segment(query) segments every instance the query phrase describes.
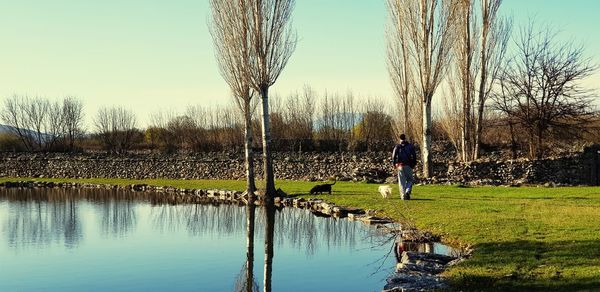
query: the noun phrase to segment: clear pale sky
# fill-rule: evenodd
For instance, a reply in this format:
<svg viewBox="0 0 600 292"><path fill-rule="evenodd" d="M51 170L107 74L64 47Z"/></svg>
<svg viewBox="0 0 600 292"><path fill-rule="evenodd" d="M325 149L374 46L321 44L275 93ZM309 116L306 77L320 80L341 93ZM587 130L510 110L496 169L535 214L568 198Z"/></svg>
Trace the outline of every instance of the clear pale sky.
<svg viewBox="0 0 600 292"><path fill-rule="evenodd" d="M190 104L220 105L231 101L227 85L220 77L213 53L212 40L208 31L209 6L206 0L175 0L171 1L147 0L0 0L0 99L16 94L47 97L55 100L66 95L76 96L84 100L88 122L99 107L118 104L134 109L141 123L145 124L150 113L166 108L181 109ZM281 96L300 89L306 83L318 91L341 92L352 91L356 94L378 96L389 99L392 95L385 64L384 26L386 14L384 0L297 0L294 15L294 25L300 38L296 51L273 90ZM515 28L527 22L530 16L559 30L562 39L584 43L588 55L599 61L600 43L600 0L504 0L502 14L514 16ZM600 83L600 74L596 74L586 83L597 88Z"/></svg>

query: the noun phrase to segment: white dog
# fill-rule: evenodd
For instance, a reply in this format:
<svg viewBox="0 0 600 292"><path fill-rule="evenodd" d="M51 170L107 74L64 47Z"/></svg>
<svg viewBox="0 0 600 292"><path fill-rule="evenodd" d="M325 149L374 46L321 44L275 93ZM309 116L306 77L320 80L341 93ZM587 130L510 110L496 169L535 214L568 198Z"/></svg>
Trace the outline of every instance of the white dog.
<svg viewBox="0 0 600 292"><path fill-rule="evenodd" d="M383 198L388 198L392 193L392 188L390 186L386 185L382 185L381 187L380 185L378 189Z"/></svg>

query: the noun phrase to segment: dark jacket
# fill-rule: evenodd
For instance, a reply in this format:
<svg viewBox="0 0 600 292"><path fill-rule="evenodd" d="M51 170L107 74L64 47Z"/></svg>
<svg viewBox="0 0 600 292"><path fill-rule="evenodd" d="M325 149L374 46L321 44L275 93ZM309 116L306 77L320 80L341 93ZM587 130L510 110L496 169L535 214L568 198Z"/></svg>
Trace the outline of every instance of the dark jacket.
<svg viewBox="0 0 600 292"><path fill-rule="evenodd" d="M403 165L407 165L414 169L416 165L417 160L415 148L412 144L408 142L403 140L400 144L395 145L392 154L392 160L394 166L399 163Z"/></svg>

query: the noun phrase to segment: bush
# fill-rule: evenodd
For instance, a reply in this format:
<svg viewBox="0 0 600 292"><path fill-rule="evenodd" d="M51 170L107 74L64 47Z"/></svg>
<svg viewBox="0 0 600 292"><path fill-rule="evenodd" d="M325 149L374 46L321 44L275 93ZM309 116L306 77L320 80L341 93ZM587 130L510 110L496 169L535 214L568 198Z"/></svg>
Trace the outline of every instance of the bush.
<svg viewBox="0 0 600 292"><path fill-rule="evenodd" d="M25 151L26 149L21 140L16 135L7 133L1 133L0 136L0 151L5 152L18 152Z"/></svg>

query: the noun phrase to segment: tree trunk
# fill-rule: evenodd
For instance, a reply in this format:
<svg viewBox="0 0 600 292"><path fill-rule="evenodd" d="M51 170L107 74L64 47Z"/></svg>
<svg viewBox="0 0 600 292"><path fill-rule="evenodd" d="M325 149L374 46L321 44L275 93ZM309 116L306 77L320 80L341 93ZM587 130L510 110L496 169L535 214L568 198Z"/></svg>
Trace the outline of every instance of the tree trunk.
<svg viewBox="0 0 600 292"><path fill-rule="evenodd" d="M480 97L478 108L478 113L477 120L475 128L475 137L473 153L473 160L475 160L479 158L480 150L481 138L483 127L484 105L484 103Z"/></svg>
<svg viewBox="0 0 600 292"><path fill-rule="evenodd" d="M471 76L473 61L471 43L471 3L469 0L468 4L462 4L464 5L468 5L466 9L466 14L464 17L464 27L465 31L463 36L464 46L462 54L464 54L463 58L465 58L465 63L459 65L462 69L462 78L463 104L461 138L461 154L462 161L466 162L471 159L472 124L471 119L472 113L473 90Z"/></svg>
<svg viewBox="0 0 600 292"><path fill-rule="evenodd" d="M461 134L461 161L467 162L471 158L470 154L471 148L471 131L472 123L470 117L471 115L470 98L466 97L463 100L463 112ZM471 93L466 93L467 97Z"/></svg>
<svg viewBox="0 0 600 292"><path fill-rule="evenodd" d="M516 159L517 157L517 146L514 129L514 124L513 122L509 122L509 126L511 138L511 145L512 159Z"/></svg>
<svg viewBox="0 0 600 292"><path fill-rule="evenodd" d="M538 127L537 138L537 149L536 158L541 159L542 159L544 155L543 146L543 138L544 130L542 127Z"/></svg>
<svg viewBox="0 0 600 292"><path fill-rule="evenodd" d="M423 102L423 130L422 153L423 177L427 178L431 177L432 173L431 156L430 158L431 146L431 126L432 122L431 111L431 99L426 98Z"/></svg>
<svg viewBox="0 0 600 292"><path fill-rule="evenodd" d="M536 157L536 153L535 144L536 142L535 137L534 130L530 130L529 133L530 133L529 138L529 153L530 159L535 159Z"/></svg>
<svg viewBox="0 0 600 292"><path fill-rule="evenodd" d="M246 292L253 292L254 276L253 269L254 265L254 237L255 215L255 206L253 197L249 197L249 200L247 206L247 252L246 271L245 288L244 286Z"/></svg>
<svg viewBox="0 0 600 292"><path fill-rule="evenodd" d="M263 170L263 176L265 180L265 200L272 200L274 197L276 192L275 189L274 176L272 164L272 160L270 146L271 146L270 127L270 121L268 101L268 87L264 87L261 91L262 105L262 135L263 157L263 161L264 165Z"/></svg>
<svg viewBox="0 0 600 292"><path fill-rule="evenodd" d="M478 109L475 129L474 144L472 159L475 160L479 158L482 131L483 127L483 120L486 97L486 82L488 78L488 59L489 57L487 53L488 37L490 26L487 16L484 16L483 23L482 40L481 38L480 74L478 100ZM482 3L484 6L483 10L488 11L489 1L483 1Z"/></svg>
<svg viewBox="0 0 600 292"><path fill-rule="evenodd" d="M253 148L253 136L251 116L251 111L249 102L244 101L244 110L245 122L244 126L245 130L245 142L244 146L245 150L245 157L246 179L246 189L248 193L249 197L253 197L255 193L256 189L255 180L254 161Z"/></svg>
<svg viewBox="0 0 600 292"><path fill-rule="evenodd" d="M274 253L274 230L275 212L276 210L274 204L268 202L265 206L265 252L264 265L264 292L272 292L272 268Z"/></svg>
<svg viewBox="0 0 600 292"><path fill-rule="evenodd" d="M408 126L409 116L409 110L408 99L408 95L406 94L404 98L404 105L403 103L404 111L404 116L403 133L406 135L408 135L408 130L409 124Z"/></svg>

